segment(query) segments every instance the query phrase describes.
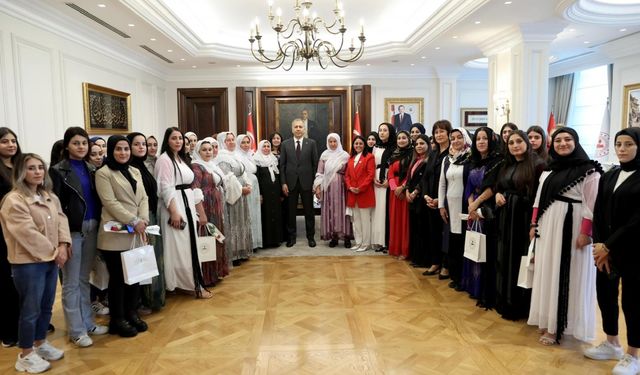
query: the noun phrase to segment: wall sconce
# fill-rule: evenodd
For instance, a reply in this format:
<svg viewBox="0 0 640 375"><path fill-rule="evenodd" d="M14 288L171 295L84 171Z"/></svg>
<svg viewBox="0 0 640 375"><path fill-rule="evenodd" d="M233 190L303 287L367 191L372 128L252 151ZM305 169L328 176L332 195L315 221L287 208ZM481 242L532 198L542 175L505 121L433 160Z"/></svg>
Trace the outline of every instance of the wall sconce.
<svg viewBox="0 0 640 375"><path fill-rule="evenodd" d="M502 104L500 104L496 105L495 110L497 115L500 116L506 116L506 122L511 122L509 121L511 109L510 108L510 104L508 99L506 99L506 101Z"/></svg>

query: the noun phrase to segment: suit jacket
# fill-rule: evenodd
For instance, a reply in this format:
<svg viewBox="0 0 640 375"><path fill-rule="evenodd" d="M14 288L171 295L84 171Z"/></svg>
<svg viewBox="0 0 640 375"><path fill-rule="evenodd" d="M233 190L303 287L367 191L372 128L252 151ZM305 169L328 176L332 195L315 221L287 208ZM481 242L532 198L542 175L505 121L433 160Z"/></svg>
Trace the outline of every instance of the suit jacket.
<svg viewBox="0 0 640 375"><path fill-rule="evenodd" d="M312 190L312 186L317 168L318 160L319 159L316 144L313 139L303 138L301 146L301 154L299 160L296 155L295 144L294 137L284 141L280 147L281 151L279 167L280 171L281 184L284 185L286 184L291 191L299 180L301 190Z"/></svg>
<svg viewBox="0 0 640 375"><path fill-rule="evenodd" d="M125 224L131 223L137 218L144 220L149 223L149 213L148 200L143 183L140 171L136 167L129 166L129 172L136 181L136 189L135 193L129 181L118 171L112 170L108 166L104 166L96 172L96 189L103 206L101 216L101 220L98 232L98 243L97 247L102 250L116 250L120 251L129 249L133 238L133 234L123 233L114 233L106 232L102 229L105 223L109 221L115 221Z"/></svg>
<svg viewBox="0 0 640 375"><path fill-rule="evenodd" d="M410 131L411 127L413 123L410 114L409 114L405 112L403 116L402 121L400 121L400 114L398 114L394 115L394 127L395 125L397 131L405 130L406 131Z"/></svg>
<svg viewBox="0 0 640 375"><path fill-rule="evenodd" d="M354 155L349 159L345 173L345 183L347 190L347 207L355 207L357 202L358 208L366 208L375 207L375 195L373 185L373 181L376 169L373 155L370 153L365 156L361 156L356 166L354 168ZM351 186L360 189L360 193L356 194L348 190Z"/></svg>

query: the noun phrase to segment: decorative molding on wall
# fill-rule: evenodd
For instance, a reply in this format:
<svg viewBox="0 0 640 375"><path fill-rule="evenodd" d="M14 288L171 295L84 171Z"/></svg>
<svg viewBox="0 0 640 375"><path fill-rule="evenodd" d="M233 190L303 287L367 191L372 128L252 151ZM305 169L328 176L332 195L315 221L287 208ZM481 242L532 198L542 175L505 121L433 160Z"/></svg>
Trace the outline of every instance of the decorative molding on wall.
<svg viewBox="0 0 640 375"><path fill-rule="evenodd" d="M0 105L2 110L3 118L0 118L0 120L3 120L3 126L9 126L10 122L9 121L8 107L9 109L8 100L7 77L8 72L4 56L5 56L4 49L4 37L3 32L4 31L0 30L0 99L1 97Z"/></svg>

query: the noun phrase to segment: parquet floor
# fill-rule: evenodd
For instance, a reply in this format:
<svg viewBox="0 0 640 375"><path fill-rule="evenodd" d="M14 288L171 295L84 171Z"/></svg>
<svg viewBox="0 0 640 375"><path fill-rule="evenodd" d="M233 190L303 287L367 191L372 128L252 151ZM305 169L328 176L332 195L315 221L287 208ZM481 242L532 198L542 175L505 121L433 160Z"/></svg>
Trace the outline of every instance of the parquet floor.
<svg viewBox="0 0 640 375"><path fill-rule="evenodd" d="M189 296L171 295L164 310L146 318L151 330L132 339L109 336L96 337L93 348L77 349L67 342L59 299L56 303L53 322L59 329L48 338L67 351L64 359L54 363L50 374L333 374L607 374L615 363L586 360L580 353L580 343L567 337L561 346L545 347L538 344L536 329L523 323L502 320L495 312L477 308L467 294L454 292L445 282L421 276L420 271L390 257L359 256L355 257L317 257L255 258L233 270L231 275L214 289L214 299L196 300ZM0 373L12 374L17 349L0 349Z"/></svg>

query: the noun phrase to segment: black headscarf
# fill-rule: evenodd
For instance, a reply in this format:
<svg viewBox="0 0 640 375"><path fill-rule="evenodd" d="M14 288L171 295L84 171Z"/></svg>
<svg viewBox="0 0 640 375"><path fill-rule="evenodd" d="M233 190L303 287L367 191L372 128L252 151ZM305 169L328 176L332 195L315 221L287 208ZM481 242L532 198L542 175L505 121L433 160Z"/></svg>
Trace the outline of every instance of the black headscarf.
<svg viewBox="0 0 640 375"><path fill-rule="evenodd" d="M603 173L601 166L597 162L590 160L586 153L579 143L579 137L577 133L574 129L567 127L561 127L553 133L551 141L551 147L549 154L552 160L545 170L551 170L551 174L547 177L542 187L538 208L539 210L539 219L559 194L560 194L568 187L574 186L592 170ZM554 143L557 136L563 133L567 133L571 135L574 140L575 146L574 151L570 154L566 156L559 155L555 150Z"/></svg>
<svg viewBox="0 0 640 375"><path fill-rule="evenodd" d="M475 131L472 143L472 154L471 156L474 168L478 168L487 165L491 164L495 161L497 152L498 144L495 137L492 129L488 127L484 126L479 128ZM477 148L477 137L479 132L483 132L487 135L488 141L488 155L483 159L481 154Z"/></svg>
<svg viewBox="0 0 640 375"><path fill-rule="evenodd" d="M396 136L396 140L401 133L405 134L408 140L408 144L402 148L398 146L393 152L389 160L389 165L396 161L400 161L399 175L400 181L404 180L408 174L409 168L413 154L413 147L409 132L402 130Z"/></svg>
<svg viewBox="0 0 640 375"><path fill-rule="evenodd" d="M625 135L631 137L636 145L639 149L637 149L635 158L633 160L623 163L621 161L620 165L621 169L625 171L632 171L640 169L640 129L636 127L628 128L619 131L615 136L615 143L620 135Z"/></svg>
<svg viewBox="0 0 640 375"><path fill-rule="evenodd" d="M373 150L373 147L369 147L366 141L367 141L369 137L373 136L374 137L376 141L376 145L380 143L380 139L377 132L375 131L371 131L368 135L365 140L365 149L367 149L370 154Z"/></svg>
<svg viewBox="0 0 640 375"><path fill-rule="evenodd" d="M131 175L129 171L129 160L124 163L120 163L115 160L114 153L117 143L121 141L125 141L130 146L129 140L125 137L121 135L114 135L109 137L107 143L107 155L105 163L109 168L116 171L120 171L127 180L131 185L135 194L137 184L136 180Z"/></svg>
<svg viewBox="0 0 640 375"><path fill-rule="evenodd" d="M410 130L414 128L414 127L418 129L421 135L422 134L426 134L426 130L423 124L419 123L414 123L413 125L412 123Z"/></svg>
<svg viewBox="0 0 640 375"><path fill-rule="evenodd" d="M384 143L381 139L376 146L384 149L381 159L381 163L376 167L379 168L378 179L381 182L385 180L386 171L389 165L389 160L394 151L396 147L396 130L394 126L388 123L383 123L378 126L385 125L388 129L389 135L388 140Z"/></svg>
<svg viewBox="0 0 640 375"><path fill-rule="evenodd" d="M155 212L157 209L157 204L158 200L157 195L157 183L154 177L146 167L144 163L145 162L148 150L143 157L138 157L131 154L130 165L136 168L140 171L146 194L147 193L150 212ZM144 137L146 143L146 138L143 133L135 132L126 135L131 145L135 137L140 136Z"/></svg>

